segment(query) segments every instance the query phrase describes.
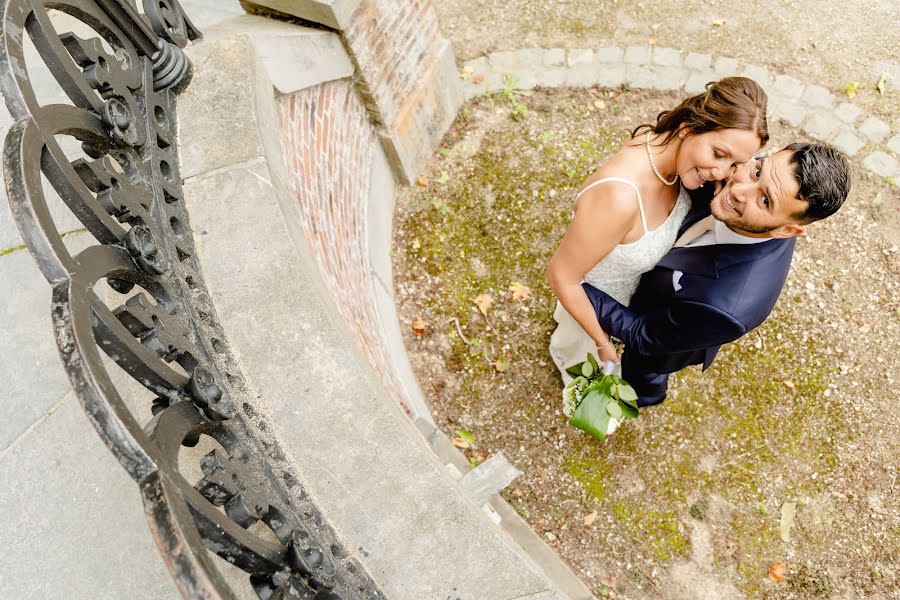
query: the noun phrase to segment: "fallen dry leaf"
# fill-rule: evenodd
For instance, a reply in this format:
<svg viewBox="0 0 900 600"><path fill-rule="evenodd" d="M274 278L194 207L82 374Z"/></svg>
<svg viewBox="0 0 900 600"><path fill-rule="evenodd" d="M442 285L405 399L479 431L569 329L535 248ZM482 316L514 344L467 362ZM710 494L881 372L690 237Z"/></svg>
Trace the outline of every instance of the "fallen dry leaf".
<svg viewBox="0 0 900 600"><path fill-rule="evenodd" d="M784 380L783 383L786 387L792 390L792 391L796 389L796 387L794 383L790 380Z"/></svg>
<svg viewBox="0 0 900 600"><path fill-rule="evenodd" d="M657 43L657 37L655 36L651 36L648 40L648 44L652 46L655 46Z"/></svg>
<svg viewBox="0 0 900 600"><path fill-rule="evenodd" d="M584 526L590 526L595 522L598 517L598 512L595 510L589 514L584 517Z"/></svg>
<svg viewBox="0 0 900 600"><path fill-rule="evenodd" d="M508 370L509 366L509 362L505 360L497 359L493 364L493 365L497 372L504 372Z"/></svg>
<svg viewBox="0 0 900 600"><path fill-rule="evenodd" d="M479 311L486 317L494 301L493 297L489 294L481 294L473 300L474 304L478 307Z"/></svg>
<svg viewBox="0 0 900 600"><path fill-rule="evenodd" d="M413 331L415 335L420 337L425 335L426 331L426 325L424 321L421 316L417 316L412 326Z"/></svg>
<svg viewBox="0 0 900 600"><path fill-rule="evenodd" d="M485 76L481 74L475 74L471 79L472 83L476 84L480 84L484 82L485 80Z"/></svg>
<svg viewBox="0 0 900 600"><path fill-rule="evenodd" d="M616 588L618 581L616 576L611 576L607 577L600 577L599 579L600 583L610 588Z"/></svg>
<svg viewBox="0 0 900 600"><path fill-rule="evenodd" d="M770 568L768 573L768 577L774 581L778 583L784 583L785 579L784 576L786 565L782 562L775 562Z"/></svg>
<svg viewBox="0 0 900 600"><path fill-rule="evenodd" d="M859 88L861 84L860 82L850 82L844 86L844 90L848 98L849 99L853 99L857 94Z"/></svg>
<svg viewBox="0 0 900 600"><path fill-rule="evenodd" d="M537 517L536 519L535 517L534 523L535 527L543 527L546 523L545 519L541 517Z"/></svg>
<svg viewBox="0 0 900 600"><path fill-rule="evenodd" d="M887 82L887 74L882 74L876 86L878 93L883 96L885 94Z"/></svg>
<svg viewBox="0 0 900 600"><path fill-rule="evenodd" d="M429 185L429 181L427 178L423 177L419 177L416 181L416 185L420 187L426 187Z"/></svg>
<svg viewBox="0 0 900 600"><path fill-rule="evenodd" d="M466 449L470 448L470 444L466 441L459 437L453 437L451 440L452 444L457 448Z"/></svg>
<svg viewBox="0 0 900 600"><path fill-rule="evenodd" d="M523 284L519 282L514 282L508 287L512 293L512 298L514 301L519 300L526 300L530 297L531 293L531 289Z"/></svg>
<svg viewBox="0 0 900 600"><path fill-rule="evenodd" d="M461 69L460 74L460 78L464 80L468 80L471 76L473 72L471 68L472 67L466 66Z"/></svg>

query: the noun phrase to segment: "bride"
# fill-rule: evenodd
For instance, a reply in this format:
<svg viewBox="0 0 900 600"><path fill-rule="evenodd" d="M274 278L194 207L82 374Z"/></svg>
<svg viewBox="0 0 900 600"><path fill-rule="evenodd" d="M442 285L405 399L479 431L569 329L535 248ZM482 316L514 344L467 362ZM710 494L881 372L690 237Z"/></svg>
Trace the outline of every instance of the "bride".
<svg viewBox="0 0 900 600"><path fill-rule="evenodd" d="M706 91L683 100L679 105L658 115L655 125L643 124L634 129L622 149L584 181L575 199L575 214L547 269L547 278L558 300L554 316L558 325L551 337L550 353L566 384L571 378L564 369L583 361L589 351L601 362L619 360L611 339L599 325L592 306L580 284L585 280L627 306L642 274L650 270L673 247L681 224L691 205L686 191L705 185L715 185L730 175L736 164L747 162L767 140L766 94L752 79L730 76L707 85Z"/></svg>

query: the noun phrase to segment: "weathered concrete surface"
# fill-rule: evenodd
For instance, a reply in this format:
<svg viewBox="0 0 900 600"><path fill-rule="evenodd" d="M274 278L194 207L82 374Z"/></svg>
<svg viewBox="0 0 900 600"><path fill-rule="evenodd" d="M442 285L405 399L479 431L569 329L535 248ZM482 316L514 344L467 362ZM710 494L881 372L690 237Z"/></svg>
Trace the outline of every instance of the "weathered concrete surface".
<svg viewBox="0 0 900 600"><path fill-rule="evenodd" d="M0 278L3 282L0 314L0 448L0 519L6 524L0 535L5 558L0 561L0 598L38 598L75 600L104 598L164 599L180 597L149 533L137 487L104 446L71 393L69 384L57 351L50 321L50 287L25 249L0 255ZM201 29L219 20L243 12L236 0L182 0L182 5ZM46 69L37 67L37 55L28 43L29 73L39 98L45 102L67 102ZM0 253L23 244L6 199L6 190L0 186ZM83 227L54 193L48 191L48 203L58 229L63 233ZM65 236L65 244L73 252L85 247L92 239L87 233ZM66 23L59 28L89 36L72 19L56 12L52 21ZM0 140L12 121L5 106L0 106ZM70 151L76 146L71 139L62 143Z"/></svg>
<svg viewBox="0 0 900 600"><path fill-rule="evenodd" d="M147 527L137 486L119 465L92 428L73 394L69 393L44 417L34 423L28 434L0 454L0 511L5 525L0 532L0 544L4 549L4 558L0 563L0 598L84 599L109 598L159 599L180 597L153 542Z"/></svg>

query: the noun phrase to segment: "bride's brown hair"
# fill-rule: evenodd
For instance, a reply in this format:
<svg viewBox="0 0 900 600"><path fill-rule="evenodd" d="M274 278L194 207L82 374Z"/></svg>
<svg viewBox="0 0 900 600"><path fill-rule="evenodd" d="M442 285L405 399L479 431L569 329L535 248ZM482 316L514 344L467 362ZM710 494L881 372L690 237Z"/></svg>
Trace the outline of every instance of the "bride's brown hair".
<svg viewBox="0 0 900 600"><path fill-rule="evenodd" d="M744 77L727 77L718 81L707 83L705 92L687 98L673 109L659 113L655 125L647 123L638 126L631 132L632 138L647 129L656 134L664 134L662 143L666 144L676 135L683 124L688 128L688 135L704 133L721 129L732 128L753 131L759 135L762 145L766 144L769 138L766 116L767 94L754 80Z"/></svg>

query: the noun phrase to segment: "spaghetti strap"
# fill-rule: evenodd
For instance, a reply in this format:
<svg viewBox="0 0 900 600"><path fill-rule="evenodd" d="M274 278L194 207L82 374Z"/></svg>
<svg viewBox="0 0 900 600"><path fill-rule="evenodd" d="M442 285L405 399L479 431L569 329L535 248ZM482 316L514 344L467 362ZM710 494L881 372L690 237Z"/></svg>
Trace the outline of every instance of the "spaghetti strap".
<svg viewBox="0 0 900 600"><path fill-rule="evenodd" d="M645 234L649 232L641 196L637 185L630 180L618 177L605 177L591 183L579 192L576 199L582 195L586 191L599 184L607 182L617 182L626 184L632 187L635 191L637 195L639 207L643 228Z"/></svg>

